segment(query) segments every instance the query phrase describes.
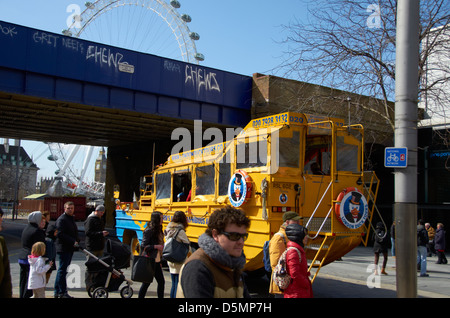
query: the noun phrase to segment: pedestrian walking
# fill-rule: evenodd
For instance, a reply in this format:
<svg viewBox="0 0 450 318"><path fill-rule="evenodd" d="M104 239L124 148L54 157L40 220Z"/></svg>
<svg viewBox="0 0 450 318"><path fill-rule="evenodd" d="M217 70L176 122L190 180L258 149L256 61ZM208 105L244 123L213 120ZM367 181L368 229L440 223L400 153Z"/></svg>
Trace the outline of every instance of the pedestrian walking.
<svg viewBox="0 0 450 318"><path fill-rule="evenodd" d="M215 210L210 216L205 233L200 236L198 242L200 248L195 251L187 260L181 269L177 294L177 298L239 298L250 297L243 280L242 271L246 261L243 251L244 243L248 236L247 231L250 225L250 221L242 210L229 206Z"/></svg>
<svg viewBox="0 0 450 318"><path fill-rule="evenodd" d="M87 218L84 223L85 233L85 239L86 249L91 253L98 257L103 256L105 244L105 237L110 233L107 231L105 231L105 224L103 218L105 211L105 207L102 205L98 205L95 209Z"/></svg>
<svg viewBox="0 0 450 318"><path fill-rule="evenodd" d="M43 257L45 255L46 247L45 243L41 242L38 242L32 245L31 254L27 257L30 265L30 271L28 279L28 289L33 291L33 298L45 298L46 274L53 264L52 260L47 265L46 262L47 259Z"/></svg>
<svg viewBox="0 0 450 318"><path fill-rule="evenodd" d="M383 222L377 222L375 230L374 235L374 246L373 248L375 256L374 262L375 266L375 275L378 275L378 265L380 254L381 253L384 257L382 266L381 270L381 274L388 275L386 271L386 267L388 259L388 250L390 247L390 239L389 235L386 230Z"/></svg>
<svg viewBox="0 0 450 318"><path fill-rule="evenodd" d="M30 265L28 261L28 255L30 255L33 244L37 242L45 242L45 233L43 229L45 225L45 220L42 215L41 211L33 211L28 216L28 223L22 232L21 238L22 248L20 256L19 254L18 262L20 266L19 287L19 298L30 298L33 294L33 292L27 288L28 284L28 278L30 270Z"/></svg>
<svg viewBox="0 0 450 318"><path fill-rule="evenodd" d="M57 232L56 237L56 249L59 260L59 264L55 280L54 291L54 297L57 298L74 298L68 294L66 278L67 274L67 269L71 263L74 251L78 250L79 244L78 229L74 219L75 206L73 202L69 201L64 204L64 213L57 218L56 225Z"/></svg>
<svg viewBox="0 0 450 318"><path fill-rule="evenodd" d="M188 225L187 219L185 213L181 211L176 211L171 222L167 226L164 232L166 243L169 238L173 238L176 234L176 241L186 244L191 244L187 236L185 231ZM171 262L167 262L168 265L170 274L171 274L172 284L170 295L171 298L176 298L176 294L178 285L179 277L179 273L184 262L176 263Z"/></svg>
<svg viewBox="0 0 450 318"><path fill-rule="evenodd" d="M446 233L444 229L444 225L442 223L438 223L436 232L435 237L435 248L438 258L436 264L447 264L447 260L445 254L446 243L446 239L445 237Z"/></svg>
<svg viewBox="0 0 450 318"><path fill-rule="evenodd" d="M282 217L283 224L280 227L278 231L271 239L269 243L269 248L270 262L272 269L272 273L277 264L280 257L286 249L289 239L287 238L285 230L288 225L293 224L299 224L301 217L296 213L292 211L284 213ZM274 281L273 283L272 275L270 275L271 279L269 287L269 293L274 294L276 298L283 297L283 292L278 287Z"/></svg>
<svg viewBox="0 0 450 318"><path fill-rule="evenodd" d="M429 240L427 231L426 231L423 220L419 220L418 222L417 231L417 263L418 267L420 267L420 277L428 277L427 270L427 247L426 247Z"/></svg>
<svg viewBox="0 0 450 318"><path fill-rule="evenodd" d="M391 249L391 256L395 258L395 221L394 221L391 226L390 231Z"/></svg>
<svg viewBox="0 0 450 318"><path fill-rule="evenodd" d="M46 231L45 246L46 244L46 253L44 256L49 259L48 260L52 262L52 266L51 266L50 270L47 271L46 276L46 277L47 284L53 271L56 270L56 236L57 230L55 225L53 224L49 224Z"/></svg>
<svg viewBox="0 0 450 318"><path fill-rule="evenodd" d="M0 298L12 298L12 288L11 273L10 268L9 255L6 243L3 236L0 236ZM3 213L2 209L0 207L0 231L2 231Z"/></svg>
<svg viewBox="0 0 450 318"><path fill-rule="evenodd" d="M429 241L428 239L427 248L427 256L430 257L434 254L436 254L435 250L434 245L435 229L429 224L431 223L425 223L425 229L427 230Z"/></svg>
<svg viewBox="0 0 450 318"><path fill-rule="evenodd" d="M162 252L164 245L164 237L162 229L162 223L163 221L161 212L152 212L150 221L145 229L143 233L143 238L141 247L142 249L142 255L155 259L154 277L157 282L157 294L158 298L164 298L164 294L165 280L163 274L161 262L162 258ZM138 298L144 298L151 283L142 283L139 291Z"/></svg>
<svg viewBox="0 0 450 318"><path fill-rule="evenodd" d="M308 270L306 255L303 247L306 245L308 240L306 228L298 224L293 223L287 226L285 230L289 242L287 243L286 264L287 272L291 278L290 284L284 291L284 298L313 298L313 292L311 282L309 278L310 274Z"/></svg>

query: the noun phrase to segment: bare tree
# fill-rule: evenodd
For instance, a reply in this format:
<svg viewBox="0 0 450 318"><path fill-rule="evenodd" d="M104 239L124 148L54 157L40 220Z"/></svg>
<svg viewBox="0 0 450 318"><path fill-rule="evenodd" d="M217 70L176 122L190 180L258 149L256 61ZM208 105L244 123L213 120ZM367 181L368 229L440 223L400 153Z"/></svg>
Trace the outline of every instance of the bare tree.
<svg viewBox="0 0 450 318"><path fill-rule="evenodd" d="M366 107L365 111L372 112L374 116L380 116L388 122L393 131L394 121L395 79L396 27L397 1L391 0L315 0L307 3L309 18L307 22L296 20L284 27L288 35L284 42L288 48L284 55L283 62L277 70L282 76L339 89L357 94L374 97L382 102L381 107ZM449 39L441 36L448 28L450 20L450 0L422 0L421 5L420 40L427 43L421 48L418 76L420 87L419 100L427 93L440 96L436 100L443 106L450 104L449 94L439 94L437 86L449 81L449 65L436 77L425 79L426 64L429 56L438 52L445 55L445 60L449 61L450 50L445 50L441 45Z"/></svg>

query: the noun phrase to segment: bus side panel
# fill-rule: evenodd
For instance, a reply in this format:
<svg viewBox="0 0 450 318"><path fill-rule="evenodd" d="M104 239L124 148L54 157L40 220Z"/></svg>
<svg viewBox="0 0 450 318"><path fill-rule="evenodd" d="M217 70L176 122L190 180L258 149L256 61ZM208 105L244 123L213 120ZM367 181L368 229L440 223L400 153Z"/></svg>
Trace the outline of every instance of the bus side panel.
<svg viewBox="0 0 450 318"><path fill-rule="evenodd" d="M128 238L126 237L125 233L135 233L141 243L143 232L146 226L147 222L146 220L140 220L137 218L136 214L131 214L127 213L121 209L116 209L116 234L120 241L126 244L129 244ZM143 215L149 215L147 213ZM142 215L141 218L142 219Z"/></svg>

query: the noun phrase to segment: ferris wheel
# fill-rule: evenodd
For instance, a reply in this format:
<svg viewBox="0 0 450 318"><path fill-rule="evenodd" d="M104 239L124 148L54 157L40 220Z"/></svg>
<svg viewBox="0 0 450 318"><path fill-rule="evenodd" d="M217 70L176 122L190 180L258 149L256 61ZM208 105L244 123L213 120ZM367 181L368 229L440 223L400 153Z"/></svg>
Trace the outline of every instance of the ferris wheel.
<svg viewBox="0 0 450 318"><path fill-rule="evenodd" d="M63 35L76 37L104 44L183 61L197 64L204 59L204 55L197 52L196 43L201 37L198 33L190 31L188 24L193 20L189 14L181 14L177 11L181 6L180 2L176 0L167 1L163 0L98 0L85 3L83 12L77 4L68 5L67 12L72 12L67 21L67 28L62 31ZM55 161L57 167L56 176L56 182L52 187L51 192L59 182L66 191L94 196L103 197L105 184L98 182L86 182L84 177L91 158L94 147L73 145L71 150L67 152L67 145L48 143L51 154L49 160ZM82 165L78 164L79 170L73 167L74 158L85 155Z"/></svg>
<svg viewBox="0 0 450 318"><path fill-rule="evenodd" d="M93 165L90 165L93 152L95 151L99 152L100 147L73 145L68 145L56 143L48 143L48 147L50 151L50 155L46 158L51 161L54 161L56 165L55 176L54 181L48 190L49 194L54 195L58 193L58 187L61 187L62 195L67 193L84 195L89 197L104 198L105 185L103 182L99 182L92 180L88 180L86 173L94 171Z"/></svg>
<svg viewBox="0 0 450 318"><path fill-rule="evenodd" d="M85 8L83 12L75 5L73 12L68 18L67 28L62 31L64 35L77 37L118 47L184 61L197 64L204 59L204 55L197 52L196 43L200 38L198 33L190 31L188 24L193 20L189 14L181 14L177 11L181 6L180 2L176 0L168 2L164 0L99 0L85 3Z"/></svg>

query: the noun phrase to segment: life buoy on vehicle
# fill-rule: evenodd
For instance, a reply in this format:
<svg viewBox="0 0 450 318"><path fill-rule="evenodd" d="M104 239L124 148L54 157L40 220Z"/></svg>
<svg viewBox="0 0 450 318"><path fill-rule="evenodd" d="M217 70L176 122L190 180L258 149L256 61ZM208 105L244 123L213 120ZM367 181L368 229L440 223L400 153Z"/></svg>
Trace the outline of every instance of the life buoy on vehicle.
<svg viewBox="0 0 450 318"><path fill-rule="evenodd" d="M363 194L356 188L352 187L344 188L339 194L336 200L335 207L335 213L338 220L349 229L356 229L362 226L366 220L368 216L368 206L367 201Z"/></svg>
<svg viewBox="0 0 450 318"><path fill-rule="evenodd" d="M228 191L228 196L231 204L235 207L239 207L248 201L252 194L252 186L253 186L251 178L246 172L242 170L237 170L233 175L229 182Z"/></svg>

